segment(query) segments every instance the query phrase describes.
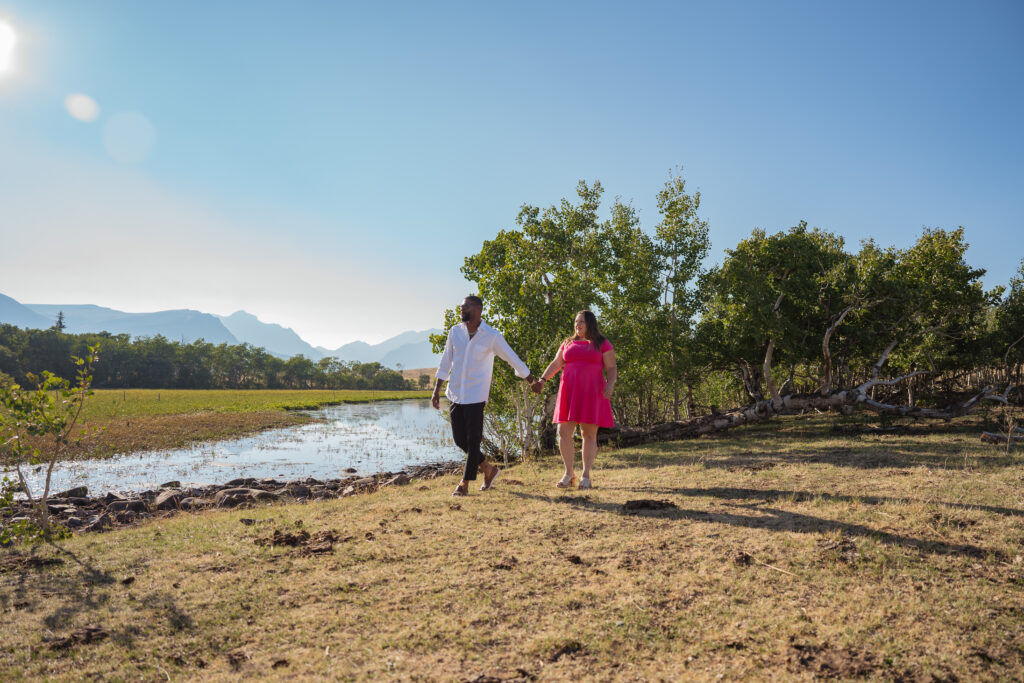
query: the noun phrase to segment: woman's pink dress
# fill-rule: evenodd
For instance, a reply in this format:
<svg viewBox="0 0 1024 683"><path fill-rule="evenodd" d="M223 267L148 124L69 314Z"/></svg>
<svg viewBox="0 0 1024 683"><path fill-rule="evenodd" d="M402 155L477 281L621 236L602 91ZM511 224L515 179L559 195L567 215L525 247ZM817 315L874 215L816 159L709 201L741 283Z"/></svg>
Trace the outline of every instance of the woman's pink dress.
<svg viewBox="0 0 1024 683"><path fill-rule="evenodd" d="M562 352L564 364L554 411L553 423L572 422L587 424L595 424L601 427L614 427L614 422L610 402L603 394L606 383L603 371L603 353L612 350L612 344L605 339L600 350L596 350L588 340L573 340L563 343Z"/></svg>

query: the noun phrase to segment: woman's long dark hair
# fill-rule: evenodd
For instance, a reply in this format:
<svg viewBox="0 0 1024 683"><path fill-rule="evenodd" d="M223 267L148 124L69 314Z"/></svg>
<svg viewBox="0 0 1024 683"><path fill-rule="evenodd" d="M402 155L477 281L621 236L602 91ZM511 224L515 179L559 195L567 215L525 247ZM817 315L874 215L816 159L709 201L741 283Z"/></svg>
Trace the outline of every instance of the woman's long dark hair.
<svg viewBox="0 0 1024 683"><path fill-rule="evenodd" d="M584 338L592 343L594 349L600 350L607 339L600 333L597 318L590 310L583 310L578 312L574 318L582 314L585 320L585 329ZM573 341L579 339L579 335L575 334L565 340L567 342Z"/></svg>

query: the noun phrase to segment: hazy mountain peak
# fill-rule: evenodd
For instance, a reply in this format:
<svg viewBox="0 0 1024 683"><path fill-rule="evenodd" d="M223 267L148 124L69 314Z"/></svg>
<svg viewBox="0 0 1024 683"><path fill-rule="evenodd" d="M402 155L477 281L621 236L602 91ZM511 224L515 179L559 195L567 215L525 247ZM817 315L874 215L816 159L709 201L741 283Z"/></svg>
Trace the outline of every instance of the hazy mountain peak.
<svg viewBox="0 0 1024 683"><path fill-rule="evenodd" d="M218 316L191 309L164 310L147 313L129 313L90 304L63 305L47 304L24 305L0 293L0 322L26 328L45 329L53 326L58 312L63 312L67 333L106 332L117 334L128 334L134 337L150 337L161 335L170 340L186 343L201 339L214 344L226 343L230 344L247 343L281 357L300 355L316 360L330 355L344 361L379 362L386 366L412 368L434 366L440 357L433 353L427 337L442 330L406 331L377 344L355 341L333 350L311 346L293 330L277 324L261 322L257 316L241 309L227 316Z"/></svg>

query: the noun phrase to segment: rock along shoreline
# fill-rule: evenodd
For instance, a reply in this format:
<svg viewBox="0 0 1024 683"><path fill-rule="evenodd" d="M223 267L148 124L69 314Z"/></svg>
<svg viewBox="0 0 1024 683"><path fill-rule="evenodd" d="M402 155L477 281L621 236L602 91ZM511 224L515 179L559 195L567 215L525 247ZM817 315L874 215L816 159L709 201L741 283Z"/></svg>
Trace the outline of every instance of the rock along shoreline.
<svg viewBox="0 0 1024 683"><path fill-rule="evenodd" d="M50 496L47 502L52 524L63 526L75 533L103 531L137 524L146 520L164 518L183 512L193 512L211 509L249 507L278 502L305 502L333 499L374 492L384 487L407 485L416 480L426 480L461 472L464 463L453 461L414 466L398 472L385 472L363 477L354 474L354 468L345 471L351 475L344 478L320 480L312 477L284 482L273 478L238 478L224 484L195 487L182 487L179 481L164 482L159 488L126 494L108 493L101 497L90 497L86 486L76 487ZM31 507L27 500L19 500L0 512L0 519L5 525L31 518Z"/></svg>

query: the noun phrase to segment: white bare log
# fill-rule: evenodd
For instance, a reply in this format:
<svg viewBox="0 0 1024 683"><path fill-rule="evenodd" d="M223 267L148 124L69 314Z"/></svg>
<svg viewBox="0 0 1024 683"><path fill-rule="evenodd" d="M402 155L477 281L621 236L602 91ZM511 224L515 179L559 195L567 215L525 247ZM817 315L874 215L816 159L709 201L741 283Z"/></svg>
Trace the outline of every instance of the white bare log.
<svg viewBox="0 0 1024 683"><path fill-rule="evenodd" d="M966 401L948 406L943 409L935 409L887 404L872 400L862 388L874 386L868 382L854 389L834 391L826 396L815 394L782 396L777 400L766 400L723 413L681 421L663 423L647 429L626 428L599 435L599 440L611 442L621 446L628 446L655 441L682 439L723 431L746 424L764 421L780 414L789 414L813 410L849 410L859 407L878 413L906 417L949 420L967 414L983 400L1006 401L1000 394L994 394L991 386Z"/></svg>
<svg viewBox="0 0 1024 683"><path fill-rule="evenodd" d="M980 438L983 442L1001 445L1006 445L1009 438L1014 444L1019 443L1024 443L1024 436L1009 436L1006 434L987 432L983 432Z"/></svg>

